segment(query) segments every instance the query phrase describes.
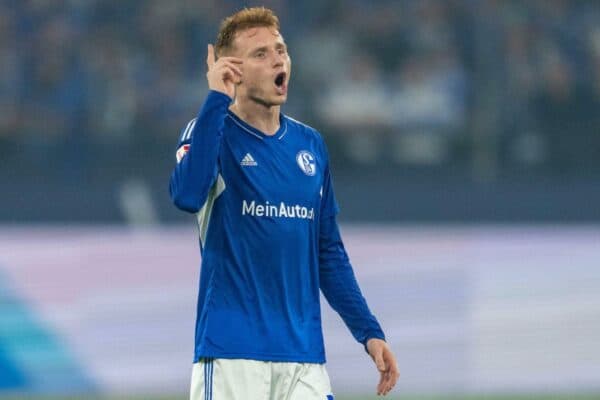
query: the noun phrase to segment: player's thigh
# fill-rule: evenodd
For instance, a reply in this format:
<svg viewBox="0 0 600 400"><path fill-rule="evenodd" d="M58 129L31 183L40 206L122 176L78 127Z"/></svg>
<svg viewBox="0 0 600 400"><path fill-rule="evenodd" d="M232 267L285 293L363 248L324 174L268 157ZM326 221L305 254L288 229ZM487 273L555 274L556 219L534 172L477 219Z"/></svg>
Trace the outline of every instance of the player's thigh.
<svg viewBox="0 0 600 400"><path fill-rule="evenodd" d="M237 359L203 359L193 365L192 380L190 394L190 400L218 400L222 399L233 400L263 400L268 397L270 383L267 363L260 361Z"/></svg>
<svg viewBox="0 0 600 400"><path fill-rule="evenodd" d="M329 377L324 364L306 364L306 367L293 386L289 395L289 400L333 400L333 396Z"/></svg>

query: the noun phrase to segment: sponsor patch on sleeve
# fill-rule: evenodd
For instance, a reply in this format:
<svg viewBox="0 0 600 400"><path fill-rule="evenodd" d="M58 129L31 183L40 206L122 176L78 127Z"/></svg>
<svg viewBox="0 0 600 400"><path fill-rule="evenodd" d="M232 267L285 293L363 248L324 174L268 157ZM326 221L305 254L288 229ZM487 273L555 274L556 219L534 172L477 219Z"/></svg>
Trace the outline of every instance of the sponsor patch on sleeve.
<svg viewBox="0 0 600 400"><path fill-rule="evenodd" d="M190 145L191 144L185 144L181 146L180 146L177 151L176 154L177 163L179 163L187 153L189 151Z"/></svg>

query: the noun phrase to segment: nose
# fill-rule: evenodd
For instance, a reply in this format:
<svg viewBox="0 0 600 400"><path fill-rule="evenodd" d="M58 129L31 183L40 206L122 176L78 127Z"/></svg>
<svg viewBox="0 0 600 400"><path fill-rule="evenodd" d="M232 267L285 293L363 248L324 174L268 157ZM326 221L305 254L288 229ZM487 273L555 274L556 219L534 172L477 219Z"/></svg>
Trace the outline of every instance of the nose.
<svg viewBox="0 0 600 400"><path fill-rule="evenodd" d="M273 66L275 67L279 67L284 65L285 55L280 53L276 52L274 58L274 62Z"/></svg>

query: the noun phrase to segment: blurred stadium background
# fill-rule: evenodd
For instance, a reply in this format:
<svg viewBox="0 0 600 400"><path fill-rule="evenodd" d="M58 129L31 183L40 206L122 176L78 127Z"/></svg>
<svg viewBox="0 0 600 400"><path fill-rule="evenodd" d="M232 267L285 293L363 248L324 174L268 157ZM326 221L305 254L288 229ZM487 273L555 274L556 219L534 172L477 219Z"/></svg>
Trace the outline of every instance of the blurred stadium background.
<svg viewBox="0 0 600 400"><path fill-rule="evenodd" d="M278 12L293 61L290 99L283 112L317 127L329 143L344 238L365 295L382 322L399 360L402 376L394 395L400 398L487 399L600 398L600 1L553 0L265 1L259 4L232 0L0 0L0 399L87 398L185 399L191 367L194 314L199 258L193 220L170 206L167 189L178 133L195 114L205 94L205 44L214 40L220 19L245 5L266 5ZM351 338L337 316L324 306L324 325L332 383L339 399L368 399L378 378L366 354Z"/></svg>

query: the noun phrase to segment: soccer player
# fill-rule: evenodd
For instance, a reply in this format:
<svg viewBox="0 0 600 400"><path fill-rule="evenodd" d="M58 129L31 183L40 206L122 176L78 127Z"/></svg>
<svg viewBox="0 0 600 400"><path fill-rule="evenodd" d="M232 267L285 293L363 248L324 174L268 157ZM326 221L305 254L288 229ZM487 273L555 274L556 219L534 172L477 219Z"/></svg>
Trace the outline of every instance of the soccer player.
<svg viewBox="0 0 600 400"><path fill-rule="evenodd" d="M325 400L333 398L325 363L319 296L320 289L331 306L339 313L357 341L364 345L380 373L377 393L384 396L393 388L399 376L395 357L385 341L384 333L363 298L342 242L336 221L338 209L331 181L328 153L322 138L316 130L281 113L280 106L286 101L291 70L291 63L285 42L279 31L279 21L272 11L261 7L245 9L225 19L222 23L215 47L208 45L207 76L209 92L197 116L188 123L181 135L177 155L177 164L170 179L170 193L176 207L197 215L202 262L195 333L195 348L190 400Z"/></svg>

